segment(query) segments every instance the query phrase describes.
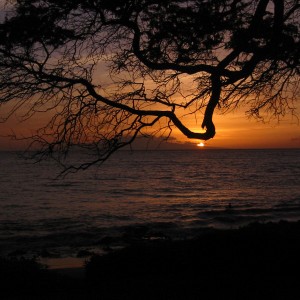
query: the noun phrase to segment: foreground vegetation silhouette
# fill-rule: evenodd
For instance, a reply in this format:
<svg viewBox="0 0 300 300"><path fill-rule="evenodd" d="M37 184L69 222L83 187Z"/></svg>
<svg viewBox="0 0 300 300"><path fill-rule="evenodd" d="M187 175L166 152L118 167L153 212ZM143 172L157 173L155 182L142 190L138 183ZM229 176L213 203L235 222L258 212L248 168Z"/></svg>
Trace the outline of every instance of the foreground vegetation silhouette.
<svg viewBox="0 0 300 300"><path fill-rule="evenodd" d="M115 151L133 142L137 136L161 135L167 139L175 128L188 138L207 140L213 138L216 132L213 117L215 109L225 112L241 105L246 107L249 114L261 118L266 110L276 117L280 117L289 110L294 111L293 101L299 96L299 35L300 13L299 0L258 0L254 1L216 0L206 0L118 1L103 0L89 1L22 0L7 1L5 18L0 25L0 103L3 122L21 108L24 119L29 118L37 112L44 111L48 117L48 123L32 136L33 148L39 148L42 156L55 156L60 159L77 145L89 150L97 156L90 161L80 164L77 168L87 168L106 159ZM202 130L193 131L185 125L187 116L192 114L202 119Z"/></svg>

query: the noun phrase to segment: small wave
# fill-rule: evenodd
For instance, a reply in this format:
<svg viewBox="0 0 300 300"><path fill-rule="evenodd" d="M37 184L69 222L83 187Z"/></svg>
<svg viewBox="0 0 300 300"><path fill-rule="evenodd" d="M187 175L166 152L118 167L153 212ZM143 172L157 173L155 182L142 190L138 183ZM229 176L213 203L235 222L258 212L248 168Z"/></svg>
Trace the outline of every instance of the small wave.
<svg viewBox="0 0 300 300"><path fill-rule="evenodd" d="M6 210L4 209L12 209L21 208L30 207L30 205L28 204L6 204L8 205L4 205L3 204L2 209Z"/></svg>
<svg viewBox="0 0 300 300"><path fill-rule="evenodd" d="M57 188L64 187L71 187L76 186L76 183L69 182L67 183L49 183L44 186L49 187L53 187Z"/></svg>

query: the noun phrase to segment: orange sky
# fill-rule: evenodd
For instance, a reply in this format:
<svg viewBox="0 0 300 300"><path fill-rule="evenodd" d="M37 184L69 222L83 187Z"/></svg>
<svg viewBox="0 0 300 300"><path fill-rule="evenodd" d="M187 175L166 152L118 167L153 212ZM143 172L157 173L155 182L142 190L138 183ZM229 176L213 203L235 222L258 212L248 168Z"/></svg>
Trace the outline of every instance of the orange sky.
<svg viewBox="0 0 300 300"><path fill-rule="evenodd" d="M263 123L253 118L249 119L245 114L245 110L239 109L239 110L225 114L216 113L214 117L214 121L216 128L216 134L214 138L205 142L206 145L212 147L239 148L300 148L300 120L290 114L288 114L278 122L276 119L265 123ZM300 111L300 106L298 103L298 116ZM196 130L197 128L195 125L190 128Z"/></svg>
<svg viewBox="0 0 300 300"><path fill-rule="evenodd" d="M253 119L247 119L244 112L241 108L240 110L223 115L216 113L214 119L217 134L213 139L206 142L206 146L212 147L237 148L300 148L300 121L295 117L288 115L279 123L276 121L264 124ZM44 114L39 114L30 120L24 123L18 123L17 118L13 117L7 123L0 123L0 150L11 150L24 148L24 143L10 140L10 139L3 137L14 132L20 135L29 135L33 134L35 129L43 124ZM179 131L174 129L173 136L180 143L191 143L195 145L200 141L197 140L190 140L184 137ZM184 120L184 124L194 131L199 131L201 120L200 116L197 125L195 121L194 117L190 116L190 119ZM101 67L101 71L98 75L101 82L108 76ZM300 101L299 99L297 112L300 120ZM0 12L4 2L0 0ZM0 108L0 116L2 108Z"/></svg>
<svg viewBox="0 0 300 300"><path fill-rule="evenodd" d="M287 115L280 123L274 121L264 124L254 119L248 119L243 111L241 110L222 115L217 112L214 118L217 134L212 140L205 142L206 146L212 147L233 148L300 148L300 127L299 122L295 116ZM4 138L3 136L13 132L23 135L28 135L33 134L35 129L43 124L44 114L40 113L33 118L23 123L19 123L17 118L13 117L6 123L0 124L0 150L11 150L24 148L24 143ZM195 149L197 149L196 144L200 141L196 140L190 140L186 138L178 131L174 130L172 137L176 139L178 143L190 143L195 144ZM201 120L197 125L192 116L188 120L184 120L185 124L190 124L191 130L199 131ZM187 148L191 148L190 144Z"/></svg>

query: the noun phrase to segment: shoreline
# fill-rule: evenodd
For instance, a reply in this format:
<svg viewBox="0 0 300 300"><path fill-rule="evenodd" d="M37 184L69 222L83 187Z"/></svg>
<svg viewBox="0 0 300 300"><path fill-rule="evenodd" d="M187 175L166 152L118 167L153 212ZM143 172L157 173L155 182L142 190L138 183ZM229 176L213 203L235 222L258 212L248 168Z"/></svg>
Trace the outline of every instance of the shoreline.
<svg viewBox="0 0 300 300"><path fill-rule="evenodd" d="M299 219L296 209L293 217L281 219L276 218L268 220L255 220L249 223L242 224L230 223L225 226L203 226L179 227L172 223L155 223L137 224L119 227L106 231L87 232L88 239L84 239L84 233L80 232L80 235L83 241L77 241L65 239L62 244L61 242L65 237L63 236L56 240L40 237L38 239L32 238L25 239L21 238L16 242L10 244L3 241L1 245L0 257L5 257L15 259L23 257L27 259L37 259L40 263L48 266L48 269L52 269L63 268L76 268L81 267L88 258L94 255L104 255L127 247L137 243L147 243L153 241L170 241L193 240L209 233L240 230L257 223L264 225L270 223L275 224L281 222L296 223ZM224 208L230 218L236 208L229 205Z"/></svg>
<svg viewBox="0 0 300 300"><path fill-rule="evenodd" d="M164 240L140 241L120 250L103 255L95 255L88 259L85 268L72 268L43 269L33 261L20 260L17 262L1 259L0 264L1 274L0 283L4 284L4 292L7 297L2 299L97 299L100 294L102 299L202 299L218 299L229 296L233 299L297 299L300 295L298 271L300 267L300 221L294 222L281 221L276 223L253 223L239 229L223 230L215 230L200 234L197 238L178 241ZM26 298L17 297L25 294Z"/></svg>

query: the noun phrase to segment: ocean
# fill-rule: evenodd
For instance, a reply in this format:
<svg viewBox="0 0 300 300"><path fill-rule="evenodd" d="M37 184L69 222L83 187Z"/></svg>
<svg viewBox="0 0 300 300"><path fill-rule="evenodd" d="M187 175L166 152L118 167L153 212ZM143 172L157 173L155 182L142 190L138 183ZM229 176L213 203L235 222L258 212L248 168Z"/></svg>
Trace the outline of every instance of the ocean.
<svg viewBox="0 0 300 300"><path fill-rule="evenodd" d="M18 253L37 255L43 252L70 254L75 249L101 249L124 244L141 239L184 239L194 237L203 231L213 228L237 228L253 222L266 222L284 220L291 221L300 220L300 149L268 150L222 150L200 149L193 151L120 151L102 165L57 179L60 169L53 161L44 161L36 164L23 158L17 152L0 152L0 255L12 255Z"/></svg>

